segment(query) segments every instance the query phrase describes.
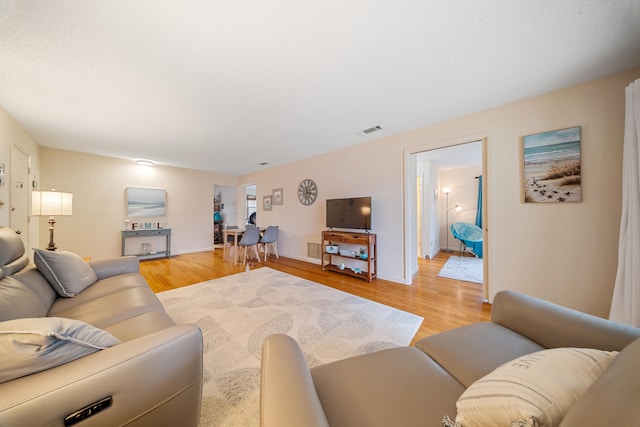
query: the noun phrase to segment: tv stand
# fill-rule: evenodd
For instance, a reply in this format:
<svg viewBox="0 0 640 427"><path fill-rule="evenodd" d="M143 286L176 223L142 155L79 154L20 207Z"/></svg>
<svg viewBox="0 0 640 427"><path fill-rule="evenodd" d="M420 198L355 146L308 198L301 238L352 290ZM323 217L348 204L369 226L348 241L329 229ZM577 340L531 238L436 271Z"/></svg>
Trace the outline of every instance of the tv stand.
<svg viewBox="0 0 640 427"><path fill-rule="evenodd" d="M360 278L371 282L377 275L377 257L376 234L372 234L368 232L356 232L328 230L322 232L322 271L332 271ZM327 246L341 246L337 253L327 252ZM361 249L366 256L361 258ZM344 268L339 267L344 264ZM361 272L356 272L358 268Z"/></svg>

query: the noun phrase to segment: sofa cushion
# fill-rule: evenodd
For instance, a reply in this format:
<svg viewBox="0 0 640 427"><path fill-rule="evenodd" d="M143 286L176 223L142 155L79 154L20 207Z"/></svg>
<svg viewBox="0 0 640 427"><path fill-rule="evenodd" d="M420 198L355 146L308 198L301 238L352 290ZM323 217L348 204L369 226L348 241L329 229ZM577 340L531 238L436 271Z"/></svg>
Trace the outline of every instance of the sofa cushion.
<svg viewBox="0 0 640 427"><path fill-rule="evenodd" d="M84 356L120 343L121 342L108 333L82 322L69 319L50 317L26 318L0 322L0 352L2 356L2 369L0 373L0 383L64 364Z"/></svg>
<svg viewBox="0 0 640 427"><path fill-rule="evenodd" d="M63 297L72 297L79 293L92 284L96 282L97 276L91 267L79 256L71 252L62 251L58 252L38 249L34 249L34 261L38 269L47 279L57 293Z"/></svg>
<svg viewBox="0 0 640 427"><path fill-rule="evenodd" d="M604 373L592 385L570 410L561 423L560 427L597 426L636 426L640 425L640 376L640 339L637 339L622 350Z"/></svg>
<svg viewBox="0 0 640 427"><path fill-rule="evenodd" d="M455 411L455 403L465 388L429 357L414 347L399 347L366 354L318 366L311 369L311 373L316 390L330 426L352 426L385 427L394 426L410 427L439 426L444 411Z"/></svg>
<svg viewBox="0 0 640 427"><path fill-rule="evenodd" d="M456 402L457 411L456 422L465 427L508 425L536 426L541 425L550 426L559 424L563 417L588 388L606 369L618 353L593 349L573 348L555 348L541 351L520 357L501 366L469 387Z"/></svg>
<svg viewBox="0 0 640 427"><path fill-rule="evenodd" d="M82 321L103 329L131 318L152 311L159 311L164 312L164 308L157 297L147 286L146 288L128 288L115 293L110 293L102 297L88 300L81 299L82 303L73 305L62 304L70 300L65 298L60 298L54 303L49 312L49 316L64 317ZM88 288L88 291L103 284L103 280ZM83 293L76 298L83 298Z"/></svg>
<svg viewBox="0 0 640 427"><path fill-rule="evenodd" d="M501 365L518 357L545 349L523 336L495 323L489 322L483 322L460 327L429 336L417 342L415 346L430 356L446 370L466 387L468 387L482 377L488 374Z"/></svg>
<svg viewBox="0 0 640 427"><path fill-rule="evenodd" d="M25 254L24 245L19 235L14 231L7 227L0 227L0 279L13 274L18 271L27 266L29 262L29 257Z"/></svg>
<svg viewBox="0 0 640 427"><path fill-rule="evenodd" d="M58 294L53 288L47 280L34 265L32 265L11 276L16 279L34 292L41 300L46 307L50 308L56 299L58 299Z"/></svg>
<svg viewBox="0 0 640 427"><path fill-rule="evenodd" d="M46 317L49 307L45 306L37 294L28 287L13 277L9 276L0 280L0 321L5 321L21 318Z"/></svg>

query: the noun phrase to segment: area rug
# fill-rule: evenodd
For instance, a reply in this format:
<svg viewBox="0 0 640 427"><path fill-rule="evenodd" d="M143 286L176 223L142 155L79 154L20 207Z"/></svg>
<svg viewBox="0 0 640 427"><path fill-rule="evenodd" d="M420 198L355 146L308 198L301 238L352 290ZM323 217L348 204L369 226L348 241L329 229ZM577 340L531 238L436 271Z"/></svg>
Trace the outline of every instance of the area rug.
<svg viewBox="0 0 640 427"><path fill-rule="evenodd" d="M409 344L423 320L421 317L272 269L264 267L257 269L194 285L159 293L158 297L171 317L178 323L195 323L202 329L204 344L204 375L203 400L200 426L259 426L259 394L261 346L265 337L276 332L286 334L299 341L310 367L368 352Z"/></svg>
<svg viewBox="0 0 640 427"><path fill-rule="evenodd" d="M483 262L482 258L468 257L450 256L438 274L438 276L452 279L478 283L483 284Z"/></svg>

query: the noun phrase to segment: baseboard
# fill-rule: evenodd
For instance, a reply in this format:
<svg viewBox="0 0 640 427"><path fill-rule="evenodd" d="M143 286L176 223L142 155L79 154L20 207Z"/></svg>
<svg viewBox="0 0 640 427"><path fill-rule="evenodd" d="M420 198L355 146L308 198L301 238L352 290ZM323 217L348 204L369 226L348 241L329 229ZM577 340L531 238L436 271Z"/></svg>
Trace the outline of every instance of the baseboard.
<svg viewBox="0 0 640 427"><path fill-rule="evenodd" d="M214 246L210 246L205 248L192 249L177 251L171 251L172 255L178 255L195 253L200 252L205 252L212 251L216 248L212 247ZM219 248L217 249L221 249L223 248Z"/></svg>
<svg viewBox="0 0 640 427"><path fill-rule="evenodd" d="M321 265L321 260L319 259L310 258L306 257L301 257L296 255L286 254L282 254L282 253L278 255L288 258L289 258L300 261L306 262L311 264L320 265Z"/></svg>

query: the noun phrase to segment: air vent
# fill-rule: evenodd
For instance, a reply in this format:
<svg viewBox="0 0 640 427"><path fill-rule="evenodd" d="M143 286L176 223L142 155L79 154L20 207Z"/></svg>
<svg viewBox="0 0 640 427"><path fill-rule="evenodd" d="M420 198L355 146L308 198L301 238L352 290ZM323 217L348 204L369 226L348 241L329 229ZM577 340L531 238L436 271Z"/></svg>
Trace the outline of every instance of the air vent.
<svg viewBox="0 0 640 427"><path fill-rule="evenodd" d="M375 126L361 131L362 134L366 135L382 130L381 126Z"/></svg>
<svg viewBox="0 0 640 427"><path fill-rule="evenodd" d="M307 256L310 258L320 259L321 257L321 245L317 243L308 242L307 245Z"/></svg>

